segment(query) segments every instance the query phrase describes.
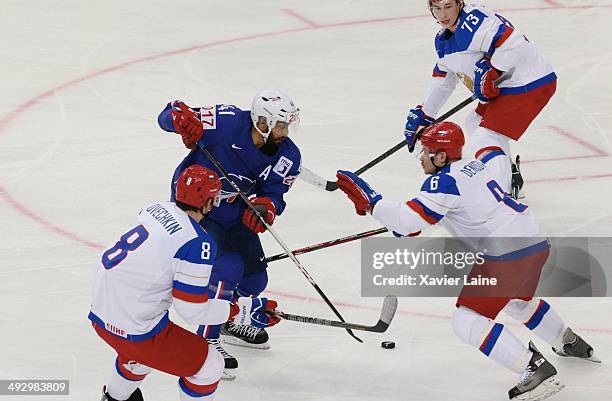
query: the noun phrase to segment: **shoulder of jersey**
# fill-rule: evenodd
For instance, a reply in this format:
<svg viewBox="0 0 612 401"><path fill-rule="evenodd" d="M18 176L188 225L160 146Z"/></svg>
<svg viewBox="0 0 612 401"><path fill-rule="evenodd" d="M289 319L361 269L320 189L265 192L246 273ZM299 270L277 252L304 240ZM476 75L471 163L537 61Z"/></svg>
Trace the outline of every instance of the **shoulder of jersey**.
<svg viewBox="0 0 612 401"><path fill-rule="evenodd" d="M298 159L301 158L301 154L299 149L295 143L290 139L292 138L287 137L281 144L281 146L279 146L279 154L286 155L293 158L297 157Z"/></svg>
<svg viewBox="0 0 612 401"><path fill-rule="evenodd" d="M192 238L181 246L177 251L175 257L176 258L196 263L200 263L203 261L212 263L216 255L217 248L214 239L196 222L193 219L189 218L190 223L194 229L196 236ZM205 248L203 244L209 244ZM205 250L208 252L203 252Z"/></svg>
<svg viewBox="0 0 612 401"><path fill-rule="evenodd" d="M450 173L449 165L436 174L432 175L425 180L422 185L421 190L423 192L431 193L435 194L460 195L456 180Z"/></svg>
<svg viewBox="0 0 612 401"><path fill-rule="evenodd" d="M485 18L490 17L490 12L486 9L474 6L466 5L461 13L459 17L458 26L454 34L445 29L440 30L436 36L435 43L436 48L439 58L441 58L448 54L464 51L468 49L477 31L480 27ZM467 20L470 15L474 16L478 18L477 26L473 29L462 29L463 22ZM452 38L452 42L448 40Z"/></svg>

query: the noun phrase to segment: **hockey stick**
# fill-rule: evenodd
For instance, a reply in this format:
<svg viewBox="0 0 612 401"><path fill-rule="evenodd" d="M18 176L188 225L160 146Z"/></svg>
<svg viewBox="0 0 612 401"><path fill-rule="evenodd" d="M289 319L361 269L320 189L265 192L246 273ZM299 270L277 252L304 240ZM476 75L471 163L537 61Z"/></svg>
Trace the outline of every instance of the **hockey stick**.
<svg viewBox="0 0 612 401"><path fill-rule="evenodd" d="M335 191L338 187L337 182L327 180L317 174L306 168L302 167L302 171L298 177L311 184L327 191ZM406 146L406 141L404 140L399 143L388 150L354 172L356 175L360 175L396 152L400 149ZM476 95L472 95L433 121L432 125L441 122L460 111L476 99ZM416 133L417 140L419 139L425 128L423 128Z"/></svg>
<svg viewBox="0 0 612 401"><path fill-rule="evenodd" d="M369 326L353 323L334 321L320 318L303 316L284 313L285 312L275 311L274 315L283 319L304 323L343 328L348 330L350 329L381 333L385 332L388 328L396 312L398 303L397 297L393 295L387 295L384 299L383 305L380 317L377 323L373 326Z"/></svg>
<svg viewBox="0 0 612 401"><path fill-rule="evenodd" d="M217 169L218 169L246 204L249 209L259 218L269 232L293 261L302 273L340 320L344 322L343 318L338 311L301 263L267 222L266 220L248 198L247 195L242 192L236 183L232 180L227 172L223 167L210 153L206 148L200 146L200 148ZM354 333L349 329L346 330L353 338L359 342L363 342L364 341L354 335Z"/></svg>
<svg viewBox="0 0 612 401"><path fill-rule="evenodd" d="M294 250L291 252L295 255L298 255L307 253L321 249L334 246L359 239L368 237L383 233L388 232L388 229L383 227L378 229L371 230L324 242L317 244ZM287 253L280 253L266 258L266 262L272 262L290 257Z"/></svg>

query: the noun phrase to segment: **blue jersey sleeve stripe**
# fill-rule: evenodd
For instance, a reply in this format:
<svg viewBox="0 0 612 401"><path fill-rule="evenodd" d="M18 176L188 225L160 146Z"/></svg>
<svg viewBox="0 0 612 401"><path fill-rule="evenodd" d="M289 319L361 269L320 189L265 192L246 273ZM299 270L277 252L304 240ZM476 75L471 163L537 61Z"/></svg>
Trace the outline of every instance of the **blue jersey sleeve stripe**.
<svg viewBox="0 0 612 401"><path fill-rule="evenodd" d="M432 76L435 77L441 77L443 78L447 76L447 72L443 71L440 68L439 70L438 64L436 64L433 70Z"/></svg>
<svg viewBox="0 0 612 401"><path fill-rule="evenodd" d="M424 205L421 201L415 198L410 201L406 202L407 206L409 207L418 214L426 221L430 224L435 224L441 220L444 216L435 212Z"/></svg>
<svg viewBox="0 0 612 401"><path fill-rule="evenodd" d="M501 150L497 150L499 151L493 151L489 153L481 159L481 161L484 165L485 164L492 159L498 156L503 156L506 154Z"/></svg>
<svg viewBox="0 0 612 401"><path fill-rule="evenodd" d="M514 31L514 29L502 23L500 26L493 39L490 47L488 53L490 56L494 53L496 48L500 47L508 38Z"/></svg>
<svg viewBox="0 0 612 401"><path fill-rule="evenodd" d="M208 292L208 287L198 286L188 284L175 280L173 282L173 288L186 293L199 295L202 294L207 294Z"/></svg>

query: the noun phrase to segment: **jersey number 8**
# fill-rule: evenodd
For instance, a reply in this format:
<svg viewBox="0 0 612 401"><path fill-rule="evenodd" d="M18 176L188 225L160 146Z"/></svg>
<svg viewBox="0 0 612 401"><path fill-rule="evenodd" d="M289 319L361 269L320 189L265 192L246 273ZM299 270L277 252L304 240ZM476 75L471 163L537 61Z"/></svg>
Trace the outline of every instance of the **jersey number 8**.
<svg viewBox="0 0 612 401"><path fill-rule="evenodd" d="M128 256L128 252L136 250L148 238L149 234L143 225L139 225L122 235L117 243L112 247L104 252L102 256L101 262L105 269L109 270L116 266L120 263Z"/></svg>

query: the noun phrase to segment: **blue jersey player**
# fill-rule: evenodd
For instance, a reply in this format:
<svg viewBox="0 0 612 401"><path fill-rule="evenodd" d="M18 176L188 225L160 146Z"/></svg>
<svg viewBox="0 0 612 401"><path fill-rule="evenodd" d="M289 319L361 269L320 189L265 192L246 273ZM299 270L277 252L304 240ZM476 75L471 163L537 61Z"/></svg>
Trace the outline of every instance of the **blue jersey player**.
<svg viewBox="0 0 612 401"><path fill-rule="evenodd" d="M218 256L225 254L224 262L214 265L209 287L209 297L230 300L245 296L257 296L266 288L268 281L265 256L258 234L264 232L266 228L244 203L227 180L215 167L200 148L206 148L228 173L230 177L261 211L268 224L273 224L275 217L284 211L286 204L283 198L300 172L301 158L298 148L288 136L299 127L299 110L288 96L280 91L269 89L261 92L254 97L251 110L242 110L235 106L223 104L190 108L181 101L175 101L168 104L158 117L158 123L163 130L180 134L186 147L192 149L175 170L172 186L172 199L174 199L176 179L185 168L195 163L216 171L222 181L221 204L200 223L218 244ZM229 369L237 368L237 360L224 350L219 343L220 336L227 343L265 349L269 348L267 331L251 326L243 326L232 323L221 326L215 325L200 326L197 332L203 336L224 355L226 368L224 378L230 380L235 377Z"/></svg>

